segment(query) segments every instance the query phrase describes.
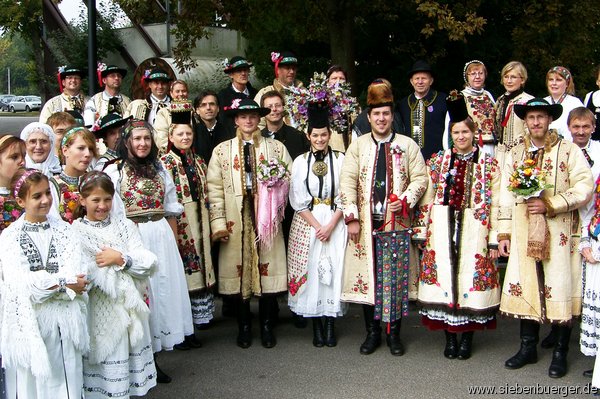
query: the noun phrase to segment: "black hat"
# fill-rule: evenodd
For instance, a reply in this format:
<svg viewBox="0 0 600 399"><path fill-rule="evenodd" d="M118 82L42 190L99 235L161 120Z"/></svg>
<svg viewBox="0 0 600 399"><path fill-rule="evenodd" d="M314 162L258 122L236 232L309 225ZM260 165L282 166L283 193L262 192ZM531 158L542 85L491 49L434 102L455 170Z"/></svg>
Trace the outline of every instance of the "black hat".
<svg viewBox="0 0 600 399"><path fill-rule="evenodd" d="M461 122L467 119L469 116L467 109L465 100L463 94L455 90L451 91L446 99L447 110L451 121L453 123Z"/></svg>
<svg viewBox="0 0 600 399"><path fill-rule="evenodd" d="M108 65L105 69L101 71L101 77L104 78L110 74L113 73L119 73L123 79L127 74L127 70L123 68L121 68L115 65Z"/></svg>
<svg viewBox="0 0 600 399"><path fill-rule="evenodd" d="M157 80L162 81L168 81L166 82L173 80L167 72L160 68L156 67L154 68L146 71L144 75L144 81L148 82Z"/></svg>
<svg viewBox="0 0 600 399"><path fill-rule="evenodd" d="M549 104L545 99L541 98L534 98L529 100L526 104L516 104L514 107L514 111L516 115L520 118L524 120L528 111L536 110L543 110L547 112L551 116L554 121L558 119L562 115L563 109L562 104Z"/></svg>
<svg viewBox="0 0 600 399"><path fill-rule="evenodd" d="M289 51L286 51L281 53L273 52L271 54L271 59L273 63L277 66L282 65L296 65L298 64L298 60L294 53L293 53Z"/></svg>
<svg viewBox="0 0 600 399"><path fill-rule="evenodd" d="M175 101L171 102L170 106L171 116L171 124L191 124L191 120L192 102L188 100L181 101Z"/></svg>
<svg viewBox="0 0 600 399"><path fill-rule="evenodd" d="M230 60L226 62L226 65L224 69L224 73L228 74L241 69L248 69L253 66L253 64L249 62L243 57L239 56L235 56L230 59Z"/></svg>
<svg viewBox="0 0 600 399"><path fill-rule="evenodd" d="M426 72L432 75L433 77L433 71L430 66L426 61L422 60L417 60L413 65L411 70L408 73L408 78L412 78L412 77L415 73L422 72Z"/></svg>
<svg viewBox="0 0 600 399"><path fill-rule="evenodd" d="M329 127L329 107L327 102L314 102L309 104L307 108L308 114L308 131L314 128L322 128Z"/></svg>
<svg viewBox="0 0 600 399"><path fill-rule="evenodd" d="M98 129L92 129L94 135L98 138L105 138L109 130L114 128L118 128L126 124L132 117L122 118L118 113L109 113L103 117L99 120Z"/></svg>
<svg viewBox="0 0 600 399"><path fill-rule="evenodd" d="M64 112L66 112L73 116L77 124L77 126L82 127L84 126L84 119L82 115L79 111L73 110L68 110Z"/></svg>
<svg viewBox="0 0 600 399"><path fill-rule="evenodd" d="M86 72L84 69L73 66L63 66L58 68L58 72L60 79L61 80L68 76L73 75L77 75L81 77L82 79L85 78Z"/></svg>
<svg viewBox="0 0 600 399"><path fill-rule="evenodd" d="M225 115L230 117L234 117L241 113L256 112L262 117L268 115L271 111L270 109L265 107L260 107L253 99L247 98L240 101L239 99L235 99L232 104L228 107L224 107L224 111Z"/></svg>

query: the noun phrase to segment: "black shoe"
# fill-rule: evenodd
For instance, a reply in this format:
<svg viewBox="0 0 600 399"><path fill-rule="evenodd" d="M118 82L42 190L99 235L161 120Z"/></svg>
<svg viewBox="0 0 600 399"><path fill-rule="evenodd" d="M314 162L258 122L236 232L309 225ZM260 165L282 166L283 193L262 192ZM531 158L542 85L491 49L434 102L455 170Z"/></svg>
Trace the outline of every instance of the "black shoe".
<svg viewBox="0 0 600 399"><path fill-rule="evenodd" d="M245 349L250 347L252 345L252 341L251 326L250 324L239 325L239 330L237 338L237 345L241 348Z"/></svg>
<svg viewBox="0 0 600 399"><path fill-rule="evenodd" d="M451 333L446 330L445 331L446 343L444 351L444 356L449 359L454 359L457 357L458 353L458 345L457 334L455 333Z"/></svg>
<svg viewBox="0 0 600 399"><path fill-rule="evenodd" d="M367 333L367 337L360 347L360 353L366 355L373 353L381 344L381 328L380 321L374 319L374 306L363 305L363 310L365 321L365 325Z"/></svg>
<svg viewBox="0 0 600 399"><path fill-rule="evenodd" d="M555 348L553 347L557 344L558 337L558 327L557 325L553 325L552 324L550 333L541 341L541 347L545 349Z"/></svg>
<svg viewBox="0 0 600 399"><path fill-rule="evenodd" d="M405 352L404 347L400 339L400 332L401 320L396 320L390 324L390 331L386 338L387 345L390 349L390 353L395 356L402 356Z"/></svg>
<svg viewBox="0 0 600 399"><path fill-rule="evenodd" d="M172 378L162 371L158 365L156 361L156 356L154 359L155 363L155 367L157 372L157 382L159 383L166 384L171 382Z"/></svg>
<svg viewBox="0 0 600 399"><path fill-rule="evenodd" d="M566 375L567 371L567 352L560 350L554 350L551 363L548 372L549 377L554 378L560 378Z"/></svg>
<svg viewBox="0 0 600 399"><path fill-rule="evenodd" d="M586 370L583 372L583 376L588 378L592 378L593 376L594 369L589 369L591 370Z"/></svg>
<svg viewBox="0 0 600 399"><path fill-rule="evenodd" d="M272 348L276 346L276 340L272 327L271 327L269 322L265 322L261 327L261 342L263 347L268 348Z"/></svg>
<svg viewBox="0 0 600 399"><path fill-rule="evenodd" d="M295 327L301 329L306 328L308 323L306 319L302 316L293 313L293 323Z"/></svg>
<svg viewBox="0 0 600 399"><path fill-rule="evenodd" d="M194 335L196 334L193 334L185 336L185 340L184 342L189 348L193 349L202 347L202 342Z"/></svg>
<svg viewBox="0 0 600 399"><path fill-rule="evenodd" d="M182 342L174 345L174 349L180 350L182 351L186 351L191 349L191 347L186 343L188 342L184 341Z"/></svg>
<svg viewBox="0 0 600 399"><path fill-rule="evenodd" d="M533 364L537 363L537 351L536 347L529 343L522 342L520 350L512 357L505 362L505 367L509 369L518 369L528 364Z"/></svg>
<svg viewBox="0 0 600 399"><path fill-rule="evenodd" d="M320 317L317 317L313 318L313 345L316 347L320 348L324 346L325 342L323 327L322 321Z"/></svg>
<svg viewBox="0 0 600 399"><path fill-rule="evenodd" d="M335 318L331 317L326 317L325 320L325 340L324 342L326 346L331 347L335 347L337 344L337 339L335 335L334 325L335 323Z"/></svg>
<svg viewBox="0 0 600 399"><path fill-rule="evenodd" d="M471 357L472 349L472 341L474 332L472 330L468 332L464 332L462 335L458 352L457 357L458 359L463 360L469 359Z"/></svg>

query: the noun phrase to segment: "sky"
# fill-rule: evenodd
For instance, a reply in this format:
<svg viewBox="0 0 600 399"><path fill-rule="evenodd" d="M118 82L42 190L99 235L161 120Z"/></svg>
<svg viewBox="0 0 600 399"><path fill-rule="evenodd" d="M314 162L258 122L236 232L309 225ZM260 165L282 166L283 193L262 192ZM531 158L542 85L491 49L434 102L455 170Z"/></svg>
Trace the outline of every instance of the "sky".
<svg viewBox="0 0 600 399"><path fill-rule="evenodd" d="M58 5L61 12L67 21L70 22L76 19L79 15L82 8L87 10L83 0L62 0ZM109 5L113 3L111 0L96 0L97 9L101 9L102 5Z"/></svg>

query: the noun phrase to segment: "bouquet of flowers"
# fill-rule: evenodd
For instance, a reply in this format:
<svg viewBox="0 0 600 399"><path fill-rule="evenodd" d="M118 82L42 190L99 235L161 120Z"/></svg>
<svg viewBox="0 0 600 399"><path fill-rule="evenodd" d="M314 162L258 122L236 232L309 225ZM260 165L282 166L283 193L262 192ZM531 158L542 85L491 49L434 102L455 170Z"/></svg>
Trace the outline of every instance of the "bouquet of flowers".
<svg viewBox="0 0 600 399"><path fill-rule="evenodd" d="M293 121L296 128L302 131L306 131L308 120L308 107L309 103L324 102L328 103L329 113L329 120L331 128L337 131L345 131L349 128L348 116L358 112L358 103L355 97L352 97L350 87L348 83L344 82L329 86L325 74L315 72L308 86L309 87L291 87L286 98L285 110Z"/></svg>
<svg viewBox="0 0 600 399"><path fill-rule="evenodd" d="M546 189L554 187L545 183L545 173L537 166L535 161L531 159L526 159L515 167L515 171L509 176L509 185L508 189L526 200L530 198L537 197ZM528 230L527 255L539 261L549 258L549 246L548 242L549 232L545 216L542 214L537 213L528 215Z"/></svg>
<svg viewBox="0 0 600 399"><path fill-rule="evenodd" d="M508 189L518 195L526 199L539 196L543 190L554 187L551 185L545 183L545 172L535 165L535 161L531 159L525 159L524 161L515 167L515 171L509 176L509 185Z"/></svg>
<svg viewBox="0 0 600 399"><path fill-rule="evenodd" d="M288 169L288 165L280 159L273 158L269 160L261 159L257 168L258 188L257 221L257 239L267 250L272 247L273 241L278 232L280 223L283 219L288 197L290 173Z"/></svg>

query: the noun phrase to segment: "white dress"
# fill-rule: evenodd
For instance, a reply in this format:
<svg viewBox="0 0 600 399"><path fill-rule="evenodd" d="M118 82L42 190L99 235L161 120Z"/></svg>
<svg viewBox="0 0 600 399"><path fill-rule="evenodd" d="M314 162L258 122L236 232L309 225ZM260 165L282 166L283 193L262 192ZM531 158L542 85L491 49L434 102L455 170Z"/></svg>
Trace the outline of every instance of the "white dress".
<svg viewBox="0 0 600 399"><path fill-rule="evenodd" d="M550 124L549 128L558 130L560 135L567 140L572 142L572 136L568 128L567 123L568 116L571 111L575 108L584 106L580 99L574 96L570 95L566 95L562 102L560 104L562 105L563 109L561 116ZM548 103L553 104L554 102L551 96L548 96L544 98Z"/></svg>
<svg viewBox="0 0 600 399"><path fill-rule="evenodd" d="M291 183L289 197L291 205L295 211L290 232L288 256L288 304L294 313L307 317L316 317L325 316L332 317L343 316L348 305L340 302L343 267L347 236L346 226L342 216L333 230L328 241L324 243L317 239L315 229L307 224L298 213L310 209L315 197L323 201L332 200L339 209L339 178L344 154L332 152L325 156L324 161L327 166L327 173L321 179L311 171L316 159L310 152L297 157L292 165ZM335 212L330 204L320 203L312 207L312 214L321 225L327 224ZM332 175L333 177L333 194L332 191Z"/></svg>
<svg viewBox="0 0 600 399"><path fill-rule="evenodd" d="M2 273L2 330L0 342L0 349L6 374L7 398L57 398L80 399L82 395L82 354L89 348L89 337L87 329L85 295L77 295L65 285L77 282L77 275L82 274L78 241L68 224L59 219L51 217L44 223L28 223L22 216L3 231L0 241L0 266Z"/></svg>
<svg viewBox="0 0 600 399"><path fill-rule="evenodd" d="M184 268L173 232L165 217L159 220L137 223L143 245L154 253L158 259L157 269L149 279L150 328L154 353L163 350L172 350L174 345L184 341L184 337L194 333L190 301L184 274ZM177 216L183 212L183 207L177 200L175 186L171 177L162 167L158 172L164 183L165 193L162 204L166 217ZM115 186L116 192L111 215L118 218L126 216L125 205L117 193L121 192L122 172L118 170L119 165L115 163L108 166L105 171L111 178Z"/></svg>
<svg viewBox="0 0 600 399"><path fill-rule="evenodd" d="M89 271L89 308L90 352L83 358L84 391L86 398L144 396L156 383L156 372L153 356L148 318L150 312L144 300L147 291L148 277L154 270L157 260L157 256L143 247L139 233L133 222L126 219L117 219L113 220L109 217L105 221L93 222L86 218L75 220L72 225L82 241L83 261ZM126 265L120 266L98 267L94 257L104 246L114 249L122 253L127 260Z"/></svg>

